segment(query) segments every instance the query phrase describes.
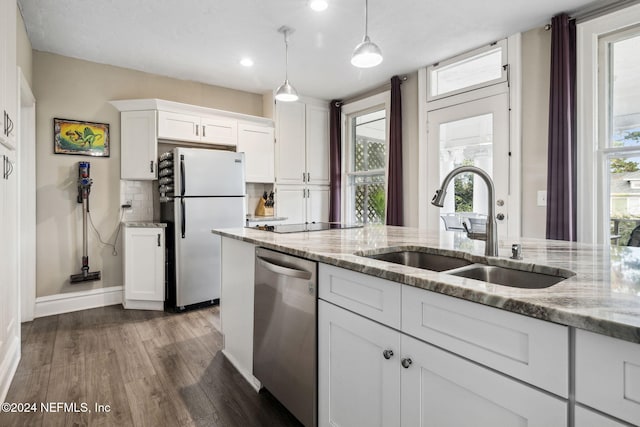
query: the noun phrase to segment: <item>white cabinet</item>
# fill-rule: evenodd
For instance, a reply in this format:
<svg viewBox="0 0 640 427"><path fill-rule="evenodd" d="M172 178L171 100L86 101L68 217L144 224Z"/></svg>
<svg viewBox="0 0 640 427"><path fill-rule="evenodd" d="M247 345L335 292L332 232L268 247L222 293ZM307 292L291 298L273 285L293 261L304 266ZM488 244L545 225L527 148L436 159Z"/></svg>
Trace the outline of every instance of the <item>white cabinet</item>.
<svg viewBox="0 0 640 427"><path fill-rule="evenodd" d="M124 264L124 293L123 306L128 309L164 310L165 288L165 229L158 226L147 227L143 226L124 226L124 248L123 252Z"/></svg>
<svg viewBox="0 0 640 427"><path fill-rule="evenodd" d="M575 427L624 427L628 425L609 418L586 408L576 405L575 410L574 423Z"/></svg>
<svg viewBox="0 0 640 427"><path fill-rule="evenodd" d="M254 288L255 245L230 238L222 237L221 262L221 286L220 307L221 329L224 339L224 346L223 353L227 358L254 388L259 389L261 383L252 375L253 369Z"/></svg>
<svg viewBox="0 0 640 427"><path fill-rule="evenodd" d="M300 102L286 103L276 102L276 144L277 148L276 159L276 183L281 184L298 184L329 185L330 181L329 158L329 111L328 106L321 105L316 101L306 103Z"/></svg>
<svg viewBox="0 0 640 427"><path fill-rule="evenodd" d="M288 218L282 223L293 224L308 222L327 222L329 215L329 188L326 186L312 186L308 187L299 185L279 185L276 187L275 200L276 213L279 216Z"/></svg>
<svg viewBox="0 0 640 427"><path fill-rule="evenodd" d="M206 143L221 145L237 145L237 120L230 118L204 116L204 117L174 112L162 111L158 111L158 139L167 140Z"/></svg>
<svg viewBox="0 0 640 427"><path fill-rule="evenodd" d="M264 183L274 183L274 129L271 127L251 125L253 124L240 123L238 127L238 142L236 152L245 152L245 178L247 182Z"/></svg>
<svg viewBox="0 0 640 427"><path fill-rule="evenodd" d="M532 427L567 426L567 402L544 393L464 359L403 334L401 341L401 354L400 358L402 395L401 426L470 426L485 427L526 425Z"/></svg>
<svg viewBox="0 0 640 427"><path fill-rule="evenodd" d="M319 101L309 100L308 101L288 103L276 102L275 114L276 120L276 165L275 180L277 185L276 192L276 209L279 216L287 217L289 223L328 221L329 215L329 186L330 181L329 158L329 108ZM291 197L296 192L303 195L304 201L294 203ZM304 192L299 192L301 185ZM301 211L300 203L303 207Z"/></svg>
<svg viewBox="0 0 640 427"><path fill-rule="evenodd" d="M0 110L2 113L2 133L0 133L0 142L10 148L15 149L17 129L17 85L16 56L16 0L0 0Z"/></svg>
<svg viewBox="0 0 640 427"><path fill-rule="evenodd" d="M577 329L576 333L575 366L575 396L577 402L596 409L617 418L633 424L640 422L640 344L625 341Z"/></svg>
<svg viewBox="0 0 640 427"><path fill-rule="evenodd" d="M450 311L455 315L459 307L447 305L445 301L428 301L411 292L404 296L407 290L428 294L434 293L321 263L319 269L318 361L319 401L319 426L395 425L408 426L509 426L513 425L544 426L568 426L568 401L484 366L473 358L475 354L460 346L463 357L409 335L416 331L413 319L419 319L424 328L442 329L423 311L444 307L433 315L453 324L448 332L455 338L459 334L456 328L471 328L471 333L479 336L465 336L473 344L494 351L502 351L506 347L473 327L480 321L468 306L457 318L445 312ZM513 319L507 319L516 336L537 333L526 330L520 334L521 325ZM550 364L563 364L566 360L550 360ZM416 311L416 307L421 307L419 311L406 316L405 311ZM417 304L408 304L409 300L418 300ZM488 313L486 322L493 320ZM494 318L499 323L506 319ZM440 340L439 346L447 343Z"/></svg>
<svg viewBox="0 0 640 427"><path fill-rule="evenodd" d="M134 180L152 180L157 179L157 115L155 110L149 111L126 111L121 113L121 179Z"/></svg>
<svg viewBox="0 0 640 427"><path fill-rule="evenodd" d="M318 303L318 426L394 426L399 424L400 416L400 333L394 330L321 300Z"/></svg>

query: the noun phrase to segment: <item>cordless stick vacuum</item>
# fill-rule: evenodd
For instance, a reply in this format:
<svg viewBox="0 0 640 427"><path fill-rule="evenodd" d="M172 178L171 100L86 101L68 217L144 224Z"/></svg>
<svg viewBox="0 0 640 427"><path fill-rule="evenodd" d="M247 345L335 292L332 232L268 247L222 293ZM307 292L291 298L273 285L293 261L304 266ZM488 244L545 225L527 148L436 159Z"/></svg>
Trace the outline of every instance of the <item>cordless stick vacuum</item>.
<svg viewBox="0 0 640 427"><path fill-rule="evenodd" d="M82 203L83 215L83 252L81 274L70 275L70 282L75 283L100 280L101 276L100 271L93 272L89 272L88 256L87 215L89 211L89 196L92 183L92 179L90 177L90 162L79 162L78 187L78 194L77 199L78 203Z"/></svg>

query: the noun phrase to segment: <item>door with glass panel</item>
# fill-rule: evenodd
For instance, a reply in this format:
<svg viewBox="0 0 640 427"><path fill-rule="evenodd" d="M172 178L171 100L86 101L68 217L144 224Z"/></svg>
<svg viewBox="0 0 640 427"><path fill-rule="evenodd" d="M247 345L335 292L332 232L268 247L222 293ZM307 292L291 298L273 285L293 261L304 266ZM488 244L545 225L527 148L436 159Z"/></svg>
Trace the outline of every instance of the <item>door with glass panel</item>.
<svg viewBox="0 0 640 427"><path fill-rule="evenodd" d="M428 169L427 176L430 195L434 193L449 172L459 166L475 166L484 170L492 177L495 187L495 211L499 236L506 237L509 232L509 216L517 214L517 206L509 207L509 182L510 168L508 94L507 92L463 103L428 112ZM475 231L482 232L488 211L489 191L483 180L476 174L467 173L458 175L448 187L443 209L430 205L427 210L429 229L440 229L442 233L452 230L463 230L463 224Z"/></svg>
<svg viewBox="0 0 640 427"><path fill-rule="evenodd" d="M612 245L627 246L640 246L640 82L637 77L640 73L640 27L636 27L602 37L599 42L600 58L600 83L603 94L601 132L599 146L602 161L603 191L604 201L601 205L603 211L601 215L604 220L602 225L604 240L608 240Z"/></svg>

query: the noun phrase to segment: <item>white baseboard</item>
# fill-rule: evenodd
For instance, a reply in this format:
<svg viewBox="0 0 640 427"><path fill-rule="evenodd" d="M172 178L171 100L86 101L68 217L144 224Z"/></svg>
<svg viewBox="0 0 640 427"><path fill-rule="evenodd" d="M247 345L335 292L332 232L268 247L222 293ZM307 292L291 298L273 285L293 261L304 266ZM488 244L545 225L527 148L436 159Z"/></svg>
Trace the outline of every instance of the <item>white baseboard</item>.
<svg viewBox="0 0 640 427"><path fill-rule="evenodd" d="M223 354L229 361L240 373L250 385L254 388L256 392L259 392L262 386L259 380L252 375L251 373L240 367L240 365L236 359L229 353L223 349L222 352Z"/></svg>
<svg viewBox="0 0 640 427"><path fill-rule="evenodd" d="M8 352L0 365L0 402L5 402L6 396L16 371L20 360L20 340L19 336L15 336L12 341Z"/></svg>
<svg viewBox="0 0 640 427"><path fill-rule="evenodd" d="M87 309L119 304L121 304L123 299L123 286L114 286L105 288L93 289L85 291L73 292L59 294L36 298L35 307L35 318Z"/></svg>

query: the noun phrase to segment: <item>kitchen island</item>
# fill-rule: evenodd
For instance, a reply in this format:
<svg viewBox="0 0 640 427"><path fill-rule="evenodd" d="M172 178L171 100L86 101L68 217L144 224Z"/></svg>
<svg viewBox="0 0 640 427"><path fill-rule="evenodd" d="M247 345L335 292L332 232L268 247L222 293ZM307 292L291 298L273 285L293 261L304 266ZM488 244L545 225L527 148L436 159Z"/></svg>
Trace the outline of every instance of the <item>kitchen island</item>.
<svg viewBox="0 0 640 427"><path fill-rule="evenodd" d="M416 354L445 350L445 356L455 359L447 369L441 363L437 371L466 372L467 381L481 365L505 374L492 373L496 380L494 389L510 389L499 381L512 378L532 385L537 394L552 393L557 417L539 421L562 425L617 425L619 419L636 425L640 419L640 263L640 249L623 247L612 248L567 242L521 239L523 261L510 261L512 241L500 241L499 258L483 258L484 242L470 241L461 233L448 233L442 239L438 234L408 227L369 226L362 228L288 234L278 234L250 229L214 230L223 237L223 292L221 306L225 343L235 341L225 330L225 275L224 246L245 245L244 278L234 278L236 285L246 287L243 302L249 301L251 290L247 288L253 279L247 265L249 253L256 245L319 262L320 291L319 314L319 420L323 426L331 414L340 417L340 408L331 407L332 398L323 388L331 379L331 372L340 369L329 362L331 336L324 333L323 322L333 325L333 318L323 319L337 309L344 313L346 324L354 324L364 319L372 325L397 334L395 348L399 357L413 347L413 368L425 373L426 366ZM546 289L519 289L382 261L361 256L389 251L390 247L411 249L434 248L445 254L461 251L472 261L549 273L570 271L576 274ZM398 294L397 321L386 322L351 306L342 306L328 295L323 302L323 277L330 282L333 277L341 277L331 284L380 280L395 284ZM421 419L422 414L446 407L442 401L434 407L420 409L420 399L416 398L412 409L405 409L406 401L388 399L397 409L382 410L385 419L394 424L395 412L403 412L402 422ZM525 399L535 411L528 415L496 396L492 401L536 425L534 413L554 414L554 409L528 395ZM398 375L398 389L420 380L403 378L411 369L411 359L403 355ZM467 384L464 388L467 392L477 386L485 393L492 382L480 370L477 384ZM240 363L232 350L229 354L246 378L251 379L251 357ZM478 403L481 415L496 412L490 422L498 422L503 414ZM356 407L349 411L361 418L369 409ZM505 398L518 400L518 392L512 389ZM520 330L519 321L534 322ZM430 360L438 360L440 353L428 356ZM423 400L426 386L418 393ZM425 352L416 343L430 347Z"/></svg>

